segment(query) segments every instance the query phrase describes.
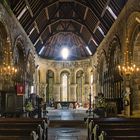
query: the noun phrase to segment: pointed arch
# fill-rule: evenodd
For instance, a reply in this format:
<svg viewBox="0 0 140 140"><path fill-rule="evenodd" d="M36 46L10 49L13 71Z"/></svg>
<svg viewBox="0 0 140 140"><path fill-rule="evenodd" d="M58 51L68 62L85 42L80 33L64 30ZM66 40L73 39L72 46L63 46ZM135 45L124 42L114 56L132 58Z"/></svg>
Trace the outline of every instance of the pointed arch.
<svg viewBox="0 0 140 140"><path fill-rule="evenodd" d="M62 72L61 70L60 78L61 76L60 80L61 78L61 87L60 100L63 101L69 101L70 96L69 93L70 95L69 90L70 79L70 75L69 71L63 70Z"/></svg>

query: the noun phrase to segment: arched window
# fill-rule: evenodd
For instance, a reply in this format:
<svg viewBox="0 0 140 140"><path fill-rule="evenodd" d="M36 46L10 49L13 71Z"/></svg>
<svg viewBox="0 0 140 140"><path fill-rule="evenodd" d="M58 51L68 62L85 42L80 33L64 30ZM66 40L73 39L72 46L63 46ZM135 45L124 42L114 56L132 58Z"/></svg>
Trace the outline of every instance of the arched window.
<svg viewBox="0 0 140 140"><path fill-rule="evenodd" d="M63 71L61 74L61 101L69 101L69 73L67 71Z"/></svg>
<svg viewBox="0 0 140 140"><path fill-rule="evenodd" d="M63 94L62 98L63 96L63 101L67 101L67 97L68 85L68 77L66 73L64 73L62 77L62 96Z"/></svg>
<svg viewBox="0 0 140 140"><path fill-rule="evenodd" d="M90 88L91 95L93 95L93 72L91 71L90 79L90 83L91 87Z"/></svg>

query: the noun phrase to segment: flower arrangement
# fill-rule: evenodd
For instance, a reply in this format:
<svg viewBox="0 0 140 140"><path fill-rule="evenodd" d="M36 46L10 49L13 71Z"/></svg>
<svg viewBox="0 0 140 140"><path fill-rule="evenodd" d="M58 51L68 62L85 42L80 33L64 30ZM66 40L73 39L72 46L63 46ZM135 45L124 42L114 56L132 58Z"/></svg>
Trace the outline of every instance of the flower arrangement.
<svg viewBox="0 0 140 140"><path fill-rule="evenodd" d="M25 107L25 110L30 112L33 111L33 106L31 102L29 101L28 101Z"/></svg>
<svg viewBox="0 0 140 140"><path fill-rule="evenodd" d="M107 104L104 97L103 98L103 94L99 94L97 100L96 104L94 105L98 108L106 108L107 106Z"/></svg>

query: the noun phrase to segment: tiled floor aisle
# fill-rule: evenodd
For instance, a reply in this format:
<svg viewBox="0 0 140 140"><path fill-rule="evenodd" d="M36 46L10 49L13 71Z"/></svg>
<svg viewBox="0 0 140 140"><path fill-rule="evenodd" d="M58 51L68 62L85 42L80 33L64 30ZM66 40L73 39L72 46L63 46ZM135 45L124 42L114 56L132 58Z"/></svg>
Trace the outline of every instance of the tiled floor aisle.
<svg viewBox="0 0 140 140"><path fill-rule="evenodd" d="M86 140L87 138L87 130L83 128L84 129L80 128L49 128L48 136L48 140Z"/></svg>
<svg viewBox="0 0 140 140"><path fill-rule="evenodd" d="M69 123L68 126L62 127L59 127L59 119L60 120L65 120L63 121L70 120L83 120L83 125L84 123L84 117L86 117L87 116L86 111L87 110L71 110L64 109L60 110L48 110L49 113L48 114L49 119L52 120L49 122L51 123L51 121L55 120L55 121L58 120L57 126L56 127L54 123L53 127L52 125L49 125L52 127L49 127L48 132L48 140L87 140L87 129L85 128L79 127L78 128L76 123L75 126L75 127ZM61 126L61 123L60 125Z"/></svg>

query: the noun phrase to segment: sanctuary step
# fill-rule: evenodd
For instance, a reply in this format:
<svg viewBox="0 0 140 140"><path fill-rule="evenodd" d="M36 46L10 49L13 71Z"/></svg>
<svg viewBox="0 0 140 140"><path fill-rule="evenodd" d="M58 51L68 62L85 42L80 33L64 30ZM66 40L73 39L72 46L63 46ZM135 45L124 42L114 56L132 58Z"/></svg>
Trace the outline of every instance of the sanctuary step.
<svg viewBox="0 0 140 140"><path fill-rule="evenodd" d="M81 108L79 109L47 109L48 113L48 117L50 121L48 131L48 140L87 140L87 130L86 125L84 119L84 117L87 117L86 109Z"/></svg>
<svg viewBox="0 0 140 140"><path fill-rule="evenodd" d="M54 128L59 127L68 127L81 128L86 128L85 122L81 120L50 120L49 128L50 127L56 127Z"/></svg>

